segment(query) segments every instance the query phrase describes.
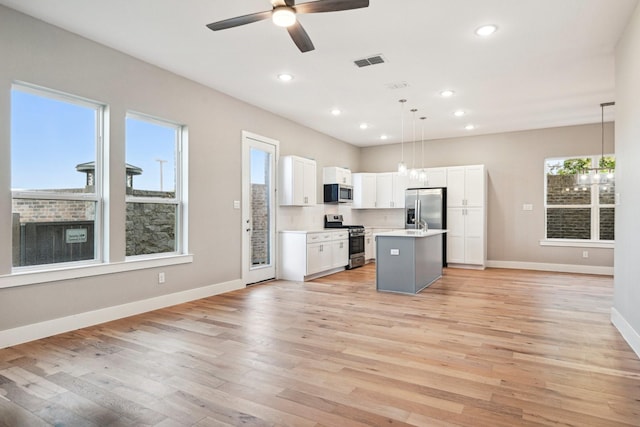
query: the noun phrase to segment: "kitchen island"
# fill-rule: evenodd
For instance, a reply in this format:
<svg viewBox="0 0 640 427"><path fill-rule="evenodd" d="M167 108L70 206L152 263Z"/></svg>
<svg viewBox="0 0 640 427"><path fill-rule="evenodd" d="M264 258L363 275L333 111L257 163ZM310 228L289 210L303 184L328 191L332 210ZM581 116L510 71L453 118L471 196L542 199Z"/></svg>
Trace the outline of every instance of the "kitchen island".
<svg viewBox="0 0 640 427"><path fill-rule="evenodd" d="M380 291L415 294L430 285L442 276L443 259L442 254L442 243L443 235L447 230L433 230L424 231L420 230L400 230L376 234L376 289Z"/></svg>

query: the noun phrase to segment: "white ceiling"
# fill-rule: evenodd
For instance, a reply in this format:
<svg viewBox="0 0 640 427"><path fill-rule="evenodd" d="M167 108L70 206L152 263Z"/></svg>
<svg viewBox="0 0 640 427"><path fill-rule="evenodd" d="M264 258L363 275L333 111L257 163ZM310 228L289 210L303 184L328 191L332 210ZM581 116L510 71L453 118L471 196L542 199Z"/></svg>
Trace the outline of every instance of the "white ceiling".
<svg viewBox="0 0 640 427"><path fill-rule="evenodd" d="M405 97L405 140L413 139L412 107L419 109L415 117L428 116L424 122L416 121L416 139L420 140L423 123L425 139L441 138L600 122L600 103L614 100L614 47L639 0L371 0L369 8L339 12L298 15L317 49L301 54L284 29L265 21L213 33L204 26L214 21L270 9L270 0L120 0L98 1L76 0L0 0L3 4L156 65L344 141L363 147L401 141L400 99ZM361 68L354 66L354 60L382 53L387 63ZM478 38L473 30L486 23L498 24L500 30L489 38ZM284 71L295 75L294 81L284 84L275 77ZM438 95L442 89L453 89L456 95L445 100ZM452 116L457 108L468 112L462 119ZM336 106L344 112L336 118L329 111ZM406 82L407 87L394 90L387 86ZM606 119L613 119L613 109L605 109ZM361 121L371 125L365 131L358 128ZM470 122L477 127L471 132L463 128ZM380 141L381 133L389 135L388 141Z"/></svg>

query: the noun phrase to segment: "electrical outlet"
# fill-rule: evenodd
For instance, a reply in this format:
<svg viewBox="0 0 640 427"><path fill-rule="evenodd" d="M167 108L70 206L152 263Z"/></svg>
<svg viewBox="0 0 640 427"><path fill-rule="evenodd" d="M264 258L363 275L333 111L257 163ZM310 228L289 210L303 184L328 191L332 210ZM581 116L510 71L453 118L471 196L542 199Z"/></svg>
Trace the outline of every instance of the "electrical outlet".
<svg viewBox="0 0 640 427"><path fill-rule="evenodd" d="M396 256L400 254L400 253L399 249L391 249L390 251L390 255Z"/></svg>
<svg viewBox="0 0 640 427"><path fill-rule="evenodd" d="M160 272L158 275L158 283L161 284L165 283L165 274L164 272Z"/></svg>
<svg viewBox="0 0 640 427"><path fill-rule="evenodd" d="M583 251L582 256L584 258L589 258L589 254L588 251Z"/></svg>

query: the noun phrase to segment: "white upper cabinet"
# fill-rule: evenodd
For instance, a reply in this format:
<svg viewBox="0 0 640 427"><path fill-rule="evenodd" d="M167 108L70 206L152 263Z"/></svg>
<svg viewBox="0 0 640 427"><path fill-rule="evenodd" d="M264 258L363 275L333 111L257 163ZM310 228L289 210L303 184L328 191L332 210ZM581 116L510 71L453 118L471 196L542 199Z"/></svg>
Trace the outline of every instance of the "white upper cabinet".
<svg viewBox="0 0 640 427"><path fill-rule="evenodd" d="M451 167L447 168L447 196L448 206L484 206L485 202L486 184L486 177L484 165L469 166Z"/></svg>
<svg viewBox="0 0 640 427"><path fill-rule="evenodd" d="M345 168L337 167L323 167L323 184L339 184L351 186L352 185L352 174L350 170Z"/></svg>
<svg viewBox="0 0 640 427"><path fill-rule="evenodd" d="M376 208L377 174L375 173L352 173L353 189L353 199L352 208L363 209Z"/></svg>
<svg viewBox="0 0 640 427"><path fill-rule="evenodd" d="M424 187L447 187L447 168L444 167L440 168L430 168L426 169L426 179L423 184Z"/></svg>
<svg viewBox="0 0 640 427"><path fill-rule="evenodd" d="M401 176L397 173L393 172L381 173L376 174L376 208L404 208L405 192L408 182L407 176Z"/></svg>
<svg viewBox="0 0 640 427"><path fill-rule="evenodd" d="M280 206L308 206L316 204L316 161L298 156L282 156L280 160Z"/></svg>

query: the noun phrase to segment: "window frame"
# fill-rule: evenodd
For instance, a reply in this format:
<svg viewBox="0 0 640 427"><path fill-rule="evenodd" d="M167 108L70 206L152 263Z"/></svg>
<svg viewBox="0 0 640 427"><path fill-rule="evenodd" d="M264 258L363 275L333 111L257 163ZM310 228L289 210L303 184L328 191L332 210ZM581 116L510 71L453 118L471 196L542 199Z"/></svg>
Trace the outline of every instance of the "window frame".
<svg viewBox="0 0 640 427"><path fill-rule="evenodd" d="M564 156L560 157L550 157L544 159L544 171L543 175L544 185L544 238L540 240L540 246L547 246L583 247L598 248L615 248L615 240L600 240L600 208L615 208L616 204L600 204L599 186L595 184L589 184L590 204L559 205L555 204L548 204L548 182L547 177L549 169L547 164L553 161L557 161L562 162L568 159L583 158L589 158L591 161L591 165L598 165L602 157L615 157L615 154L606 154ZM548 219L547 210L550 209L565 209L590 208L590 214L591 224L590 231L590 239L577 239L547 238L548 232Z"/></svg>
<svg viewBox="0 0 640 427"><path fill-rule="evenodd" d="M186 209L185 205L187 173L186 162L186 143L188 136L186 125L178 123L174 121L163 119L146 114L132 111L127 111L125 118L125 129L126 127L126 119L134 119L161 126L175 128L175 145L174 149L175 161L175 193L173 198L125 195L125 211L128 203L160 204L174 205L176 210L175 217L175 250L170 252L165 252L124 256L126 261L131 261L158 258L186 254L187 250L187 241L186 236L187 232ZM125 137L125 153L127 142ZM126 244L126 231L125 233L125 246ZM128 162L125 155L125 163Z"/></svg>
<svg viewBox="0 0 640 427"><path fill-rule="evenodd" d="M56 101L69 103L92 109L95 113L95 164L93 193L75 193L51 190L31 190L25 189L11 190L11 200L38 200L91 201L95 202L94 229L94 258L90 260L83 260L23 266L14 266L12 261L11 273L21 273L45 271L68 268L77 266L79 267L104 263L105 249L104 191L105 127L107 106L103 103L79 96L15 80L11 86L11 94L15 90ZM15 166L10 163L11 169Z"/></svg>

